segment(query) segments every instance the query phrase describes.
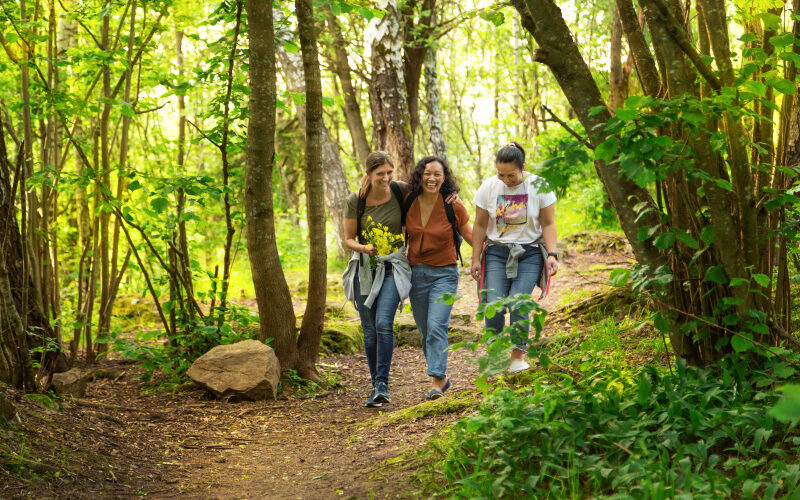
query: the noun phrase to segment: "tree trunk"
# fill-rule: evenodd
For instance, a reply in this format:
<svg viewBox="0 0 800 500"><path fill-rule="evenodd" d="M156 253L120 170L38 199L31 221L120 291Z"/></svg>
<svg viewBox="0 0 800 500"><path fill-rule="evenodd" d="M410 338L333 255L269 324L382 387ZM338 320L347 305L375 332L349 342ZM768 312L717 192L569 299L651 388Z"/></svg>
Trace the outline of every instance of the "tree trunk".
<svg viewBox="0 0 800 500"><path fill-rule="evenodd" d="M314 27L314 16L312 0L295 0L299 36L302 54L306 96L305 187L310 250L308 296L298 341L299 360L297 369L300 376L308 379L317 380L315 365L317 358L323 329L327 287L325 220L322 156L323 115L321 75L317 49L317 39Z"/></svg>
<svg viewBox="0 0 800 500"><path fill-rule="evenodd" d="M610 56L609 81L610 85L609 96L609 107L614 111L623 104L627 96L627 88L624 71L622 65L622 25L619 13L612 0L611 8L613 12L609 58Z"/></svg>
<svg viewBox="0 0 800 500"><path fill-rule="evenodd" d="M347 125L355 147L357 157L363 166L370 151L370 147L367 138L356 93L353 86L346 48L347 43L342 35L335 17L329 6L325 6L329 29L333 38L334 70L341 84L344 101L343 109Z"/></svg>
<svg viewBox="0 0 800 500"><path fill-rule="evenodd" d="M247 246L260 320L260 339L274 338L273 347L284 371L297 365L298 353L295 337L296 324L291 297L281 266L275 235L275 219L273 203L272 178L275 157L276 83L274 31L271 3L250 1L247 5L249 42L249 61L250 83L248 138L244 204L246 213Z"/></svg>
<svg viewBox="0 0 800 500"><path fill-rule="evenodd" d="M324 201L333 226L335 231L337 250L337 255L341 258L345 257L343 217L343 208L349 189L342 162L338 153L338 149L328 129L323 122L319 139L321 143L322 168L325 186ZM277 48L277 56L283 69L287 85L290 92L300 94L306 94L305 72L302 58L297 54L290 54L280 44ZM307 108L308 103L306 99L306 106L294 103L300 123L306 129ZM276 9L273 14L277 19L279 14Z"/></svg>
<svg viewBox="0 0 800 500"><path fill-rule="evenodd" d="M379 0L376 7L386 12L382 19L373 19L370 23L367 36L371 49L372 73L370 83L370 99L376 148L387 151L394 161L396 169L396 178L407 180L414 163L414 145L403 68L403 40L398 16L396 0Z"/></svg>
<svg viewBox="0 0 800 500"><path fill-rule="evenodd" d="M404 53L403 58L403 72L409 112L411 132L413 138L419 126L419 87L425 59L433 29L436 5L436 0L422 0L422 5L418 5L418 0L407 0L402 4L401 21L403 28Z"/></svg>
<svg viewBox="0 0 800 500"><path fill-rule="evenodd" d="M427 49L424 68L426 105L431 146L431 150L433 154L442 158L446 159L446 143L441 112L440 98L436 65L436 51L432 48Z"/></svg>

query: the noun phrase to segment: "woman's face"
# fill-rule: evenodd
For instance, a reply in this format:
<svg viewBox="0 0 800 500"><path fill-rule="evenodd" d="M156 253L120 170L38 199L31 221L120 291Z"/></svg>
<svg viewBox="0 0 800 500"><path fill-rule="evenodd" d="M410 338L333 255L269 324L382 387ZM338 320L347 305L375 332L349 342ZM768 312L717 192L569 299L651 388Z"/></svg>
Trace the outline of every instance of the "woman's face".
<svg viewBox="0 0 800 500"><path fill-rule="evenodd" d="M441 163L437 161L432 161L426 165L422 175L422 182L423 190L432 194L438 193L445 179L444 173L444 169Z"/></svg>
<svg viewBox="0 0 800 500"><path fill-rule="evenodd" d="M500 163L496 163L496 167L498 178L502 181L509 187L514 187L520 184L523 180L523 174L524 170L513 163Z"/></svg>
<svg viewBox="0 0 800 500"><path fill-rule="evenodd" d="M369 174L372 187L379 190L385 190L389 188L389 185L392 180L394 167L387 163L386 163L376 168Z"/></svg>

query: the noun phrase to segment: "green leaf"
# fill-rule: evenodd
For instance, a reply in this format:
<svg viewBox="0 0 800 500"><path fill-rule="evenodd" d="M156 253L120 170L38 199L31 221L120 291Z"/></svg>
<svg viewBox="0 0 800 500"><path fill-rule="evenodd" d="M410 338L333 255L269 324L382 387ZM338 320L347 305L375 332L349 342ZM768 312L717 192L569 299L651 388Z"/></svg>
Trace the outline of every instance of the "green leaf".
<svg viewBox="0 0 800 500"><path fill-rule="evenodd" d="M153 209L158 213L162 213L168 208L169 204L169 200L163 197L157 197L150 200L150 204Z"/></svg>
<svg viewBox="0 0 800 500"><path fill-rule="evenodd" d="M609 281L612 286L619 287L625 286L628 281L631 271L630 269L617 268L617 269L612 270L609 277Z"/></svg>
<svg viewBox="0 0 800 500"><path fill-rule="evenodd" d="M732 278L729 284L730 287L735 287L740 286L744 284L748 284L750 282L746 279L742 278Z"/></svg>
<svg viewBox="0 0 800 500"><path fill-rule="evenodd" d="M644 405L647 401L652 393L653 388L651 383L648 377L643 372L639 377L639 382L637 388L637 400L640 405Z"/></svg>
<svg viewBox="0 0 800 500"><path fill-rule="evenodd" d="M658 235L654 241L654 245L660 250L665 250L673 246L675 242L676 238L675 234L671 232L665 232Z"/></svg>
<svg viewBox="0 0 800 500"><path fill-rule="evenodd" d="M543 368L547 369L550 365L551 364L550 359L547 353L542 351L539 357L539 362Z"/></svg>
<svg viewBox="0 0 800 500"><path fill-rule="evenodd" d="M766 81L767 85L772 87L779 92L783 94L790 95L794 95L796 92L796 88L794 83L787 79L783 78L773 78Z"/></svg>
<svg viewBox="0 0 800 500"><path fill-rule="evenodd" d="M766 287L768 286L770 282L770 278L767 276L763 274L753 274L752 276L755 282L761 286L762 287Z"/></svg>
<svg viewBox="0 0 800 500"><path fill-rule="evenodd" d="M714 266L708 268L705 273L703 281L710 281L715 283L724 284L728 282L728 278L722 266Z"/></svg>
<svg viewBox="0 0 800 500"><path fill-rule="evenodd" d="M292 54L296 54L300 51L300 47L298 44L291 40L285 40L283 46L284 44L284 48L288 53Z"/></svg>
<svg viewBox="0 0 800 500"><path fill-rule="evenodd" d="M743 352L748 350L752 348L753 344L751 341L752 336L748 333L745 333L731 337L731 345L736 352Z"/></svg>
<svg viewBox="0 0 800 500"><path fill-rule="evenodd" d="M679 240L685 245L690 248L695 249L699 249L699 244L696 239L695 239L686 232L681 230L676 230L676 234Z"/></svg>
<svg viewBox="0 0 800 500"><path fill-rule="evenodd" d="M782 388L785 398L777 403L774 407L767 412L776 419L782 422L787 422L800 419L800 385L787 385Z"/></svg>
<svg viewBox="0 0 800 500"><path fill-rule="evenodd" d="M794 42L794 37L791 32L787 32L781 34L770 37L769 42L771 44L775 47L778 48L786 47L790 45Z"/></svg>
<svg viewBox="0 0 800 500"><path fill-rule="evenodd" d="M720 179L716 178L718 179L713 179L714 181L719 187L728 191L732 191L732 186L730 182L723 179Z"/></svg>
<svg viewBox="0 0 800 500"><path fill-rule="evenodd" d="M760 97L765 97L767 88L765 84L759 81L753 80L746 80L740 87L744 90L756 95Z"/></svg>
<svg viewBox="0 0 800 500"><path fill-rule="evenodd" d="M668 317L660 313L656 313L653 318L654 327L658 330L663 333L670 333L670 321Z"/></svg>
<svg viewBox="0 0 800 500"><path fill-rule="evenodd" d="M611 137L596 147L594 152L595 158L604 161L609 161L614 158L617 154L619 149L619 140L615 137Z"/></svg>
<svg viewBox="0 0 800 500"><path fill-rule="evenodd" d="M701 232L701 240L707 245L712 245L715 241L715 234L713 226L710 225L703 228Z"/></svg>

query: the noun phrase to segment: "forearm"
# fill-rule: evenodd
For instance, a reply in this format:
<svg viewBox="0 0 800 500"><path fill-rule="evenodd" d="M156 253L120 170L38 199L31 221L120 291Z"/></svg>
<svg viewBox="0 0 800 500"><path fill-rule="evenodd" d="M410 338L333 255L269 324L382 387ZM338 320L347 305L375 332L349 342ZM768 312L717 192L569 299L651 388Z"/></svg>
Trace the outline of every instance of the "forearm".
<svg viewBox="0 0 800 500"><path fill-rule="evenodd" d="M472 229L472 236L471 243L473 250L473 257L472 259L474 265L480 263L480 256L483 245L486 238L486 226L476 222Z"/></svg>
<svg viewBox="0 0 800 500"><path fill-rule="evenodd" d="M546 248L548 252L557 252L557 228L555 222L542 227L542 237L544 241Z"/></svg>
<svg viewBox="0 0 800 500"><path fill-rule="evenodd" d="M356 252L364 253L366 249L365 245L360 243L352 238L347 238L344 243L347 248Z"/></svg>

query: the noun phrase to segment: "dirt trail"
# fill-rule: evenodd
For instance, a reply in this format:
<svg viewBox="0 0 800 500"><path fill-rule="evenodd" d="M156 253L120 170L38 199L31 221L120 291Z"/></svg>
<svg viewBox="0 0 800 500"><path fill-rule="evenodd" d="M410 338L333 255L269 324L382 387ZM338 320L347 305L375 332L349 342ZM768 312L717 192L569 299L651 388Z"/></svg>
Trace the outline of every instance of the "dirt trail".
<svg viewBox="0 0 800 500"><path fill-rule="evenodd" d="M85 399L103 405L118 405L123 408L113 413L118 422L92 420L90 427L106 445L96 451L109 457L109 472L85 480L83 487L74 479L66 490L71 497L117 496L122 497L145 495L154 498L408 498L408 482L414 471L401 464L387 467L384 462L420 448L430 436L472 410L467 406L457 404L459 394L474 390L475 364L470 362L479 354L463 349L450 353L448 373L454 384L442 401L423 403L429 384L421 349L404 345L395 349L390 382L391 403L378 410L363 407L369 388L367 364L363 354L329 357L322 360L322 367L339 373L341 387L310 396L298 392L269 402L224 403L209 399L201 390L189 389L174 394L150 391L137 378L101 379L91 384ZM566 296L602 286L611 267L627 263L627 255L617 252L597 254L586 253L562 259L559 275L553 279L553 291L543 304L546 309L555 309ZM462 275L459 291L465 295L455 306L454 314L475 314L475 284L468 275ZM398 418L413 407L424 415L418 418ZM97 416L93 410L75 407L73 411L91 415ZM544 334L554 334L560 326L548 325ZM127 364L130 374L137 369ZM87 440L96 439L87 433Z"/></svg>

